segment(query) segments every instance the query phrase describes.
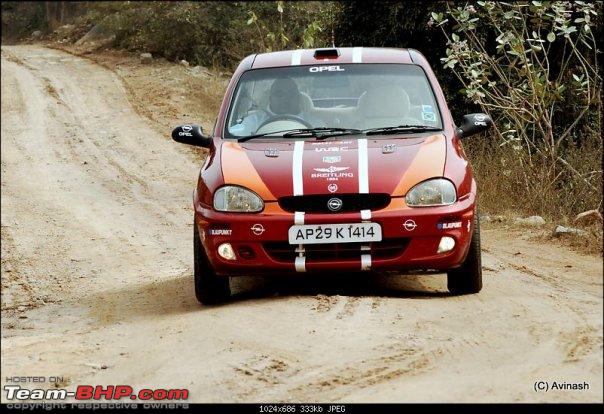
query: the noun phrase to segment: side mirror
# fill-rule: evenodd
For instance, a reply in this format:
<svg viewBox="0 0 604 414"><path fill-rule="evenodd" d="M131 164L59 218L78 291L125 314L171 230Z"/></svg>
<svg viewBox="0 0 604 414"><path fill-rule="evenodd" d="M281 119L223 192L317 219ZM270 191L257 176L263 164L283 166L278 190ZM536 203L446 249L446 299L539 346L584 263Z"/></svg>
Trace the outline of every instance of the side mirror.
<svg viewBox="0 0 604 414"><path fill-rule="evenodd" d="M172 132L172 139L177 142L202 147L209 147L212 142L212 138L203 134L201 126L197 125L191 125L182 125L175 128Z"/></svg>
<svg viewBox="0 0 604 414"><path fill-rule="evenodd" d="M465 138L476 134L484 131L488 129L492 126L492 121L490 117L486 114L482 113L474 113L465 115L464 114L461 126L457 129L457 133L460 138Z"/></svg>

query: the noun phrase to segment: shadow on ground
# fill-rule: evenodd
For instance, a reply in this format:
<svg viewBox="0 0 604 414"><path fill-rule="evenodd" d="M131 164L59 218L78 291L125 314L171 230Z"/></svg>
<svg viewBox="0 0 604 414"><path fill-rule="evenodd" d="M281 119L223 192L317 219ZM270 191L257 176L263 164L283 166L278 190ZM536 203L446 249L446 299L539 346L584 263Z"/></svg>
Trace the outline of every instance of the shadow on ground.
<svg viewBox="0 0 604 414"><path fill-rule="evenodd" d="M231 278L232 298L222 305L203 306L198 303L194 294L193 277L188 273L173 278L130 284L120 288L82 297L81 304L89 308L94 318L103 326L122 320L140 317L144 318L201 311L242 304L247 301L268 300L278 297L309 296L324 295L359 296L364 297L371 296L413 299L421 298L426 299L450 296L446 290L446 277L442 275L382 275L360 274L316 274L300 276L243 277Z"/></svg>

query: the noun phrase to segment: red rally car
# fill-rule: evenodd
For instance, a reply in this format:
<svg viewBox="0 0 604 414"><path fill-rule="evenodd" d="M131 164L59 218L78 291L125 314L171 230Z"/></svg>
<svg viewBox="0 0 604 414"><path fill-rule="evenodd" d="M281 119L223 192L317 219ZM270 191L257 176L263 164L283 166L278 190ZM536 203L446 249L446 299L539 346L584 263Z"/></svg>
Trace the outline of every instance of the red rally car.
<svg viewBox="0 0 604 414"><path fill-rule="evenodd" d="M216 303L230 297L230 276L294 272L425 271L448 273L448 290L454 294L478 293L482 286L479 221L476 212L476 183L459 139L485 130L493 123L485 113L465 115L459 128L454 123L441 88L424 56L416 50L356 47L284 51L250 55L241 62L230 81L212 133L206 136L199 125L183 125L174 129L171 136L176 141L209 149L194 192L194 275L196 296L201 303Z"/></svg>

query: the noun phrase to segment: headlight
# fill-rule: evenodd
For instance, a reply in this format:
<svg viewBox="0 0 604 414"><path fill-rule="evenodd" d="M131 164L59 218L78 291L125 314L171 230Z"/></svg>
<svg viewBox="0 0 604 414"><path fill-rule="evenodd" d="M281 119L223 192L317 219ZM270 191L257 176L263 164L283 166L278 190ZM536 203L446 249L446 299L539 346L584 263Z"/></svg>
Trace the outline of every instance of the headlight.
<svg viewBox="0 0 604 414"><path fill-rule="evenodd" d="M237 186L224 186L217 190L214 195L214 209L218 211L229 212L258 212L264 209L264 204L261 198L257 194L245 188Z"/></svg>
<svg viewBox="0 0 604 414"><path fill-rule="evenodd" d="M425 181L414 186L407 194L405 198L407 205L412 207L425 206L431 206L446 205L454 203L456 200L456 189L452 182L441 178L436 178Z"/></svg>

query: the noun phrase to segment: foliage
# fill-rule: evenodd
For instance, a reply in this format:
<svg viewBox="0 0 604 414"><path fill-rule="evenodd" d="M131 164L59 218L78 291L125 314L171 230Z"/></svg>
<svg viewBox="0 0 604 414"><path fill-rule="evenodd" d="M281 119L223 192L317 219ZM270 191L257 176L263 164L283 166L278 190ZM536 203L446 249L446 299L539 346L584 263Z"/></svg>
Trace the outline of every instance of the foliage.
<svg viewBox="0 0 604 414"><path fill-rule="evenodd" d="M328 24L332 3L310 2L293 2L275 1L274 6L269 3L250 3L245 5L248 15L247 25L254 27L256 35L252 39L252 44L256 45L257 50L270 51L304 47L308 48L325 46L327 39L324 26Z"/></svg>
<svg viewBox="0 0 604 414"><path fill-rule="evenodd" d="M312 47L322 42L322 16L329 3L311 2L286 3L281 1L273 2L158 2L107 2L91 3L89 14L94 22L102 25L116 33L116 46L134 50L142 50L171 59L186 59L193 63L214 66L232 68L244 57L251 53L306 46Z"/></svg>
<svg viewBox="0 0 604 414"><path fill-rule="evenodd" d="M507 163L517 163L524 176L520 177L525 195L538 196L546 186L571 196L577 195L578 187L589 189L593 209L601 206L601 190L596 182L601 179L602 170L584 171L569 160L570 154L589 140L595 141L601 154L601 79L598 66L598 45L594 32L601 4L578 1L574 2L527 1L510 3L479 1L462 5L447 5L446 11L431 13L430 23L441 28L447 39L446 57L442 58L444 67L450 69L464 86L462 90L466 97L492 116L495 121L495 135L501 147L509 147L514 155L507 158ZM545 182L529 175L537 166L540 171L549 171Z"/></svg>
<svg viewBox="0 0 604 414"><path fill-rule="evenodd" d="M335 10L333 21L335 40L336 45L343 46L390 47L417 49L423 54L431 65L439 80L448 101L449 107L453 114L454 119L461 120L462 115L477 109L472 103L468 103L458 91L463 87L453 73L441 67L440 60L446 47L446 39L440 34L440 29L427 23L432 12L442 11L446 8L445 1L435 1L408 0L404 1L373 2L361 1L349 1L338 3L334 6Z"/></svg>
<svg viewBox="0 0 604 414"><path fill-rule="evenodd" d="M7 1L1 3L2 17L2 37L3 41L14 41L22 38L31 36L32 32L37 30L48 33L55 30L69 21L72 21L78 17L83 8L81 2L61 1L46 1L42 2L20 1Z"/></svg>
<svg viewBox="0 0 604 414"><path fill-rule="evenodd" d="M2 20L2 36L3 42L7 40L15 40L29 35L35 30L44 30L48 27L45 18L45 10L44 3L40 2L22 2L16 1L8 2L1 2Z"/></svg>

